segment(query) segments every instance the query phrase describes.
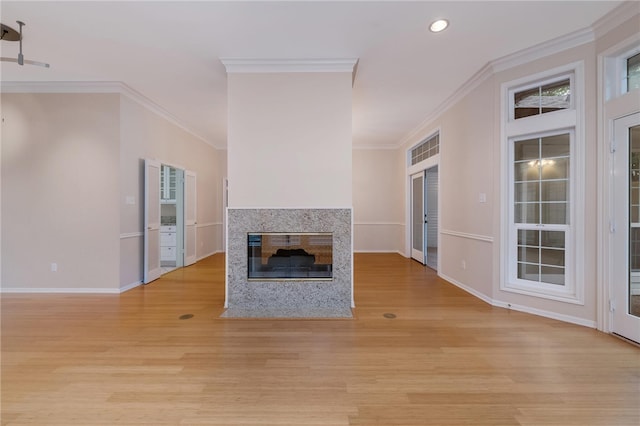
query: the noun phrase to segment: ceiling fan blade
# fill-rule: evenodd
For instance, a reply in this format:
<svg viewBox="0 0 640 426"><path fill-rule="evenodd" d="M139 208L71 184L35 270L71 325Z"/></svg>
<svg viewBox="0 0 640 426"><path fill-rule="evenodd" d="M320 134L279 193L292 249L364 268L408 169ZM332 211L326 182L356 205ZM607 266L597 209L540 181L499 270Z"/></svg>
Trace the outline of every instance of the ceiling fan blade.
<svg viewBox="0 0 640 426"><path fill-rule="evenodd" d="M22 63L26 64L44 67L45 68L50 68L50 64L31 60L26 60L25 58ZM17 63L21 65L19 60L16 58L5 57L1 57L0 60L2 62L10 62Z"/></svg>
<svg viewBox="0 0 640 426"><path fill-rule="evenodd" d="M45 68L50 68L50 64L47 63L30 60L24 60L24 63L27 64L44 67Z"/></svg>
<svg viewBox="0 0 640 426"><path fill-rule="evenodd" d="M17 58L1 57L0 56L0 61L3 62L11 62L18 63L18 59Z"/></svg>

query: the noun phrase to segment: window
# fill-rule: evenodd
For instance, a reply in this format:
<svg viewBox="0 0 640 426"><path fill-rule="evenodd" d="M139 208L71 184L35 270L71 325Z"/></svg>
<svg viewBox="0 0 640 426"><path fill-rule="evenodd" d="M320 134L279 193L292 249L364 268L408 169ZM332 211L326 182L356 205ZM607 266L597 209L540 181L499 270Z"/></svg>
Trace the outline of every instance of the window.
<svg viewBox="0 0 640 426"><path fill-rule="evenodd" d="M570 81L568 78L559 81L555 81L550 83L527 89L514 93L514 108L513 115L515 119L527 117L570 108L570 96L571 92L570 87Z"/></svg>
<svg viewBox="0 0 640 426"><path fill-rule="evenodd" d="M640 89L640 53L636 53L635 55L630 57L626 59L626 91L628 92L635 89Z"/></svg>
<svg viewBox="0 0 640 426"><path fill-rule="evenodd" d="M422 161L439 153L439 134L435 134L422 142L415 147L411 151L411 165L414 165Z"/></svg>
<svg viewBox="0 0 640 426"><path fill-rule="evenodd" d="M503 85L503 143L505 179L502 188L505 221L502 229L504 252L501 286L502 290L579 304L583 303L581 260L583 256L582 235L576 231L584 221L583 203L584 168L580 140L583 109L580 99L583 82L583 64L581 62Z"/></svg>
<svg viewBox="0 0 640 426"><path fill-rule="evenodd" d="M569 132L561 134L513 141L513 157L514 171L513 185L514 225L517 241L516 279L525 281L565 286L566 242L569 220L569 202L571 146Z"/></svg>

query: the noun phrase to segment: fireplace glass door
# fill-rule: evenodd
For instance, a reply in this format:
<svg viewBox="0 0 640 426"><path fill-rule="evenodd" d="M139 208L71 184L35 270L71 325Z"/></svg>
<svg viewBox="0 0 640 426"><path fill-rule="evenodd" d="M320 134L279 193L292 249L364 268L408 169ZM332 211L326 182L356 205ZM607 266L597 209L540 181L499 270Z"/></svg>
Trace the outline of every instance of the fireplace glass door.
<svg viewBox="0 0 640 426"><path fill-rule="evenodd" d="M248 256L248 280L329 280L333 279L332 270L332 257L333 237L332 233L249 233L247 238Z"/></svg>

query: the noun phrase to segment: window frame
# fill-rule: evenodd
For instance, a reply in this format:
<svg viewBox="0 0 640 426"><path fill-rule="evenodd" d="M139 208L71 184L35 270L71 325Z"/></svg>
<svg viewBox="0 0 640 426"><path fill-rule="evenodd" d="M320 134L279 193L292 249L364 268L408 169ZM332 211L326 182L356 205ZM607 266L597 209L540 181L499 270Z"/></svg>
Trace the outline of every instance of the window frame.
<svg viewBox="0 0 640 426"><path fill-rule="evenodd" d="M579 61L501 84L501 110L502 171L505 178L501 180L501 268L500 291L522 294L574 304L584 305L584 232L579 232L584 226L584 207L585 203L584 190L585 172L584 149L584 61ZM560 225L515 224L515 197L514 142L521 140L570 133L568 223ZM553 231L560 230L565 231L565 284L561 285L521 279L517 278L518 258L518 229L528 229ZM514 117L514 97L515 93L563 80L568 78L570 83L570 108L516 119Z"/></svg>
<svg viewBox="0 0 640 426"><path fill-rule="evenodd" d="M624 96L629 93L627 82L627 61L630 57L634 56L640 52L640 39L629 43L636 45L634 47L621 49L615 54L604 58L604 76L605 83L604 88L604 101L606 102L616 98Z"/></svg>
<svg viewBox="0 0 640 426"><path fill-rule="evenodd" d="M440 131L438 130L431 133L426 137L422 139L416 144L409 148L408 153L408 168L414 167L432 158L439 156L440 152ZM421 146L429 143L433 139L437 139L437 144L431 149L429 151L433 150L435 151L432 155L425 157L421 160L413 164L413 152Z"/></svg>
<svg viewBox="0 0 640 426"><path fill-rule="evenodd" d="M514 284L517 288L534 293L552 294L560 297L575 294L575 281L573 277L573 270L568 266L574 264L574 248L572 243L574 230L572 226L573 201L575 196L574 192L574 168L572 162L575 149L575 131L571 129L558 129L554 131L548 131L537 134L521 136L510 138L508 143L510 168L508 179L510 183L509 196L509 248L509 282ZM569 195L568 200L569 216L566 224L515 223L515 207L516 202L515 189L515 173L514 168L515 160L514 150L515 142L526 139L541 138L569 133L570 144L569 167ZM518 230L551 231L564 232L565 238L565 245L564 249L565 255L565 284L561 286L557 284L546 283L541 281L536 282L518 278Z"/></svg>

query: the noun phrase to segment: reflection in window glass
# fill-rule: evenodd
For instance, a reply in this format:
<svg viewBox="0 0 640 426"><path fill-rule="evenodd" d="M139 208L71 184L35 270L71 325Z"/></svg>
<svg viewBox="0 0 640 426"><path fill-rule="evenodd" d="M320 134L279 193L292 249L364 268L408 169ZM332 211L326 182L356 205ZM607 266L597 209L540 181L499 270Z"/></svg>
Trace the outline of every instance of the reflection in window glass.
<svg viewBox="0 0 640 426"><path fill-rule="evenodd" d="M570 79L567 78L559 81L514 93L514 108L513 115L515 119L538 115L560 110L571 108L571 92Z"/></svg>
<svg viewBox="0 0 640 426"><path fill-rule="evenodd" d="M520 230L518 233L518 278L525 280L557 285L565 285L565 235L564 231L554 231Z"/></svg>
<svg viewBox="0 0 640 426"><path fill-rule="evenodd" d="M569 212L568 204L569 198L568 188L569 178L570 138L569 133L514 142L514 216L515 223L568 224Z"/></svg>
<svg viewBox="0 0 640 426"><path fill-rule="evenodd" d="M627 91L629 91L640 88L640 53L639 53L627 59L626 64Z"/></svg>
<svg viewBox="0 0 640 426"><path fill-rule="evenodd" d="M514 141L514 196L513 201L515 225L531 229L532 226L543 227L547 225L569 225L569 178L571 146L569 132L562 134ZM564 230L518 229L517 279L555 285L565 285L565 264L566 260L565 239L566 234Z"/></svg>

